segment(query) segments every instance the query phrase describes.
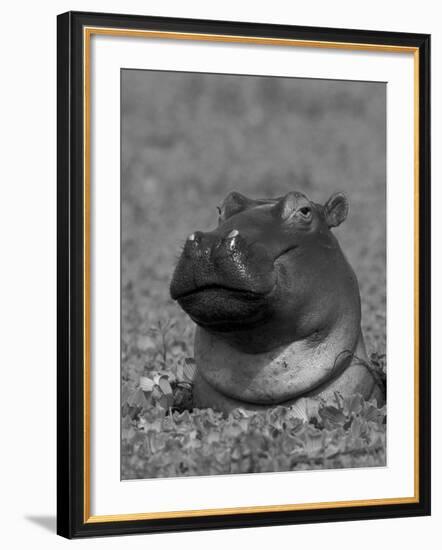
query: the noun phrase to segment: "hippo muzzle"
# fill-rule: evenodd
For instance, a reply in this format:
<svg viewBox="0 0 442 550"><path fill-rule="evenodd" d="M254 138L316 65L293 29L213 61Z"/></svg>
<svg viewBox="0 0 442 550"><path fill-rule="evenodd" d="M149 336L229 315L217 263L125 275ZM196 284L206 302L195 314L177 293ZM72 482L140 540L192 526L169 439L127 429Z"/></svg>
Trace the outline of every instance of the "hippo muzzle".
<svg viewBox="0 0 442 550"><path fill-rule="evenodd" d="M275 289L276 277L274 266L275 259L263 245L253 242L237 229L221 227L219 230L206 233L197 231L188 237L171 283L171 295L197 324L215 329L222 332L237 329L240 324L253 325L262 321L270 314L268 298Z"/></svg>

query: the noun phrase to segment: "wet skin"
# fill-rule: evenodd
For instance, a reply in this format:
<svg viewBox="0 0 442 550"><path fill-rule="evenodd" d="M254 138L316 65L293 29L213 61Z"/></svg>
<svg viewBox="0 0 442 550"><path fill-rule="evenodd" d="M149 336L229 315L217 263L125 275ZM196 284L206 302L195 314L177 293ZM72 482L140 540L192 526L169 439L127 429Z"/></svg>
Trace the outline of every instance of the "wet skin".
<svg viewBox="0 0 442 550"><path fill-rule="evenodd" d="M197 371L194 388L195 406L210 406L227 412L236 406L254 409L282 403L294 403L303 398L314 395L325 396L327 392L338 391L345 394L359 392L367 398L373 395L380 399L370 372L363 365L367 360L360 327L361 318L359 289L356 277L331 230L345 220L348 210L347 198L342 194L334 194L324 206L312 202L302 193L292 192L282 198L253 200L236 193L228 195L221 207L218 228L206 233L196 232L189 236L175 270L171 285L171 295L196 323L195 352Z"/></svg>

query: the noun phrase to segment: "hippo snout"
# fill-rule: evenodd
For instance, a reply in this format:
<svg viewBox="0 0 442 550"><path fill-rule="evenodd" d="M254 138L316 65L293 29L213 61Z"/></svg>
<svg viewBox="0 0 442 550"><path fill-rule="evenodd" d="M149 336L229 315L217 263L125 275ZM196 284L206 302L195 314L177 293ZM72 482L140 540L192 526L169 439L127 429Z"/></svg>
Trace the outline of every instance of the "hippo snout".
<svg viewBox="0 0 442 550"><path fill-rule="evenodd" d="M214 231L205 233L198 231L191 234L187 239L172 279L170 290L172 299L177 300L180 305L199 325L219 325L220 331L223 324L255 319L263 314L263 299L274 289L275 281L273 259L262 245L252 242L235 227L222 232Z"/></svg>

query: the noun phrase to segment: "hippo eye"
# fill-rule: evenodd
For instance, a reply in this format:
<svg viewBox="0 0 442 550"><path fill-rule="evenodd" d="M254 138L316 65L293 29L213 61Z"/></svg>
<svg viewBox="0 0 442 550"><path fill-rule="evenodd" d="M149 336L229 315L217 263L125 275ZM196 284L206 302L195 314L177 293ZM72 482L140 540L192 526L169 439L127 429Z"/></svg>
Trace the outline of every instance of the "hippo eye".
<svg viewBox="0 0 442 550"><path fill-rule="evenodd" d="M309 218L311 215L311 208L309 207L303 207L299 209L299 211L304 217Z"/></svg>

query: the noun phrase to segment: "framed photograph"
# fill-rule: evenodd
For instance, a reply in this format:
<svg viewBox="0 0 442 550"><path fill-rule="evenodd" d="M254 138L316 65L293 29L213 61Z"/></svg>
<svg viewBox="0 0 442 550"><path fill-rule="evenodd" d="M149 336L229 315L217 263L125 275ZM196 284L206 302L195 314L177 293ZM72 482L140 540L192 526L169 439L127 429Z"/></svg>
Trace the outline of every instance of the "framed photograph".
<svg viewBox="0 0 442 550"><path fill-rule="evenodd" d="M430 508L430 36L416 34L71 12L58 16L58 533L67 538L425 515Z"/></svg>

